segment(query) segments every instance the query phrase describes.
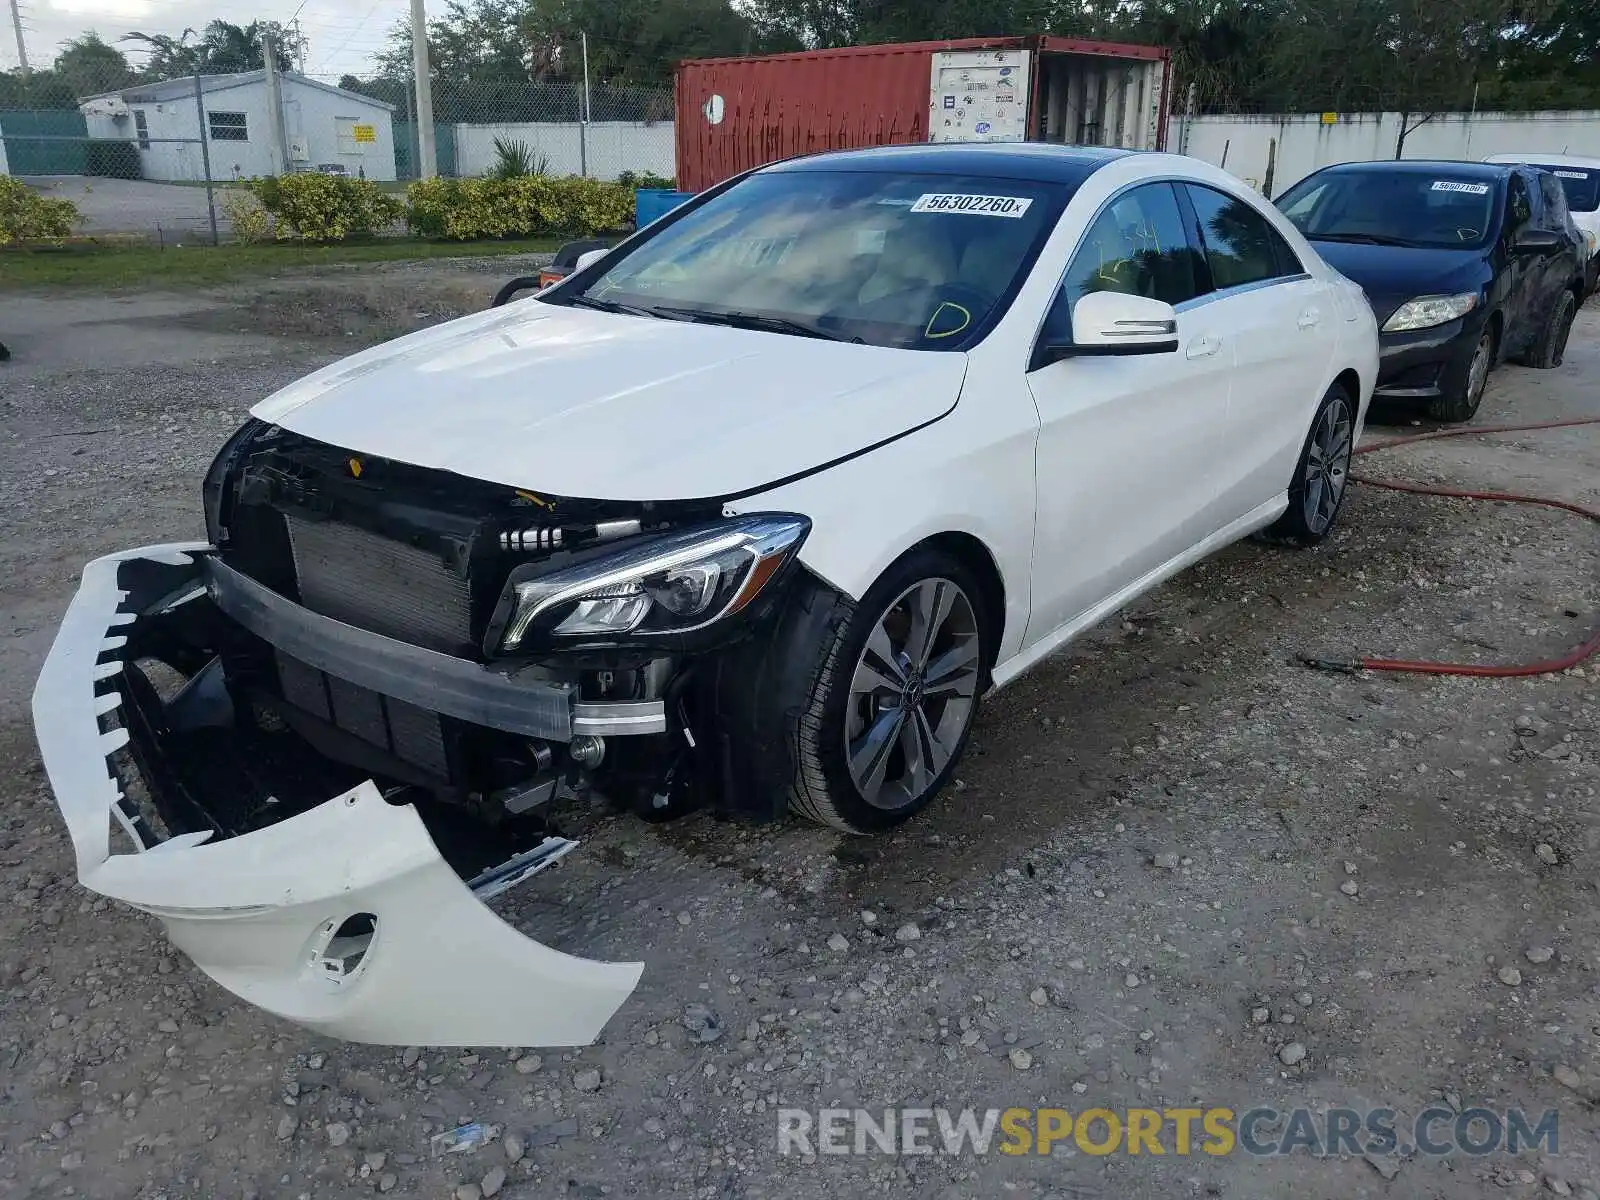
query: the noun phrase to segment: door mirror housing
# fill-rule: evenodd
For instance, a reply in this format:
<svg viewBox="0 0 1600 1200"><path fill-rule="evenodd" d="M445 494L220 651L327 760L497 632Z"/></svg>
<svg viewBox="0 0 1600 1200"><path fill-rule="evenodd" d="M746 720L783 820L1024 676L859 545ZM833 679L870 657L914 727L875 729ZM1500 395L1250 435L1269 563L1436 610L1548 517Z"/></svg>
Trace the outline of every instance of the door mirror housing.
<svg viewBox="0 0 1600 1200"><path fill-rule="evenodd" d="M1544 253L1560 249L1564 242L1563 236L1557 231L1534 227L1527 227L1517 236L1513 244L1513 249L1520 253Z"/></svg>
<svg viewBox="0 0 1600 1200"><path fill-rule="evenodd" d="M583 270L609 253L609 248L602 247L585 251L576 258L572 271L573 275Z"/></svg>
<svg viewBox="0 0 1600 1200"><path fill-rule="evenodd" d="M1088 356L1123 356L1175 352L1178 348L1177 315L1173 305L1148 297L1110 291L1096 291L1080 297L1072 309L1072 337L1070 341L1048 341L1040 346L1038 366L1064 358Z"/></svg>

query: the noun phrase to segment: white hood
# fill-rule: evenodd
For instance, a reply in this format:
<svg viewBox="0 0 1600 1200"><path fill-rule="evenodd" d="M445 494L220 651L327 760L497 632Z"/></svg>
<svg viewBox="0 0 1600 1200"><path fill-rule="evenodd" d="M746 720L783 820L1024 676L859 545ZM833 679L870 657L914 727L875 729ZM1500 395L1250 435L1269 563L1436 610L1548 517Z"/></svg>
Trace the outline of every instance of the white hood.
<svg viewBox="0 0 1600 1200"><path fill-rule="evenodd" d="M748 491L839 459L938 418L955 404L967 364L964 354L900 350L557 306L529 299L407 336L322 369L256 405L253 416L311 438L368 454L552 495L623 500L665 500L719 496Z"/></svg>

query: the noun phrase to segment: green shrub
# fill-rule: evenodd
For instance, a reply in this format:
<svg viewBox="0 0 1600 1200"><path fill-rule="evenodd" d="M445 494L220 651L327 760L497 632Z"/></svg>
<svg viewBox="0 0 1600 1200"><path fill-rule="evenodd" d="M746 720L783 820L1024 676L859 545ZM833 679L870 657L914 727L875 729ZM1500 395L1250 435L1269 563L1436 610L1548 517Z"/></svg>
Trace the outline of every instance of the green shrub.
<svg viewBox="0 0 1600 1200"><path fill-rule="evenodd" d="M35 240L59 240L70 236L80 217L78 210L71 201L43 197L19 181L9 176L0 176L0 246Z"/></svg>
<svg viewBox="0 0 1600 1200"><path fill-rule="evenodd" d="M549 170L548 156L534 151L528 143L520 140L509 141L496 137L494 143L497 159L495 166L488 173L489 178L498 180L547 175Z"/></svg>
<svg viewBox="0 0 1600 1200"><path fill-rule="evenodd" d="M630 189L665 190L676 190L676 183L674 178L658 175L651 172L642 172L624 171L617 179L618 184Z"/></svg>
<svg viewBox="0 0 1600 1200"><path fill-rule="evenodd" d="M96 140L86 143L86 174L91 176L124 179L142 179L142 163L136 143L129 141Z"/></svg>
<svg viewBox="0 0 1600 1200"><path fill-rule="evenodd" d="M556 234L588 236L624 228L633 216L633 191L618 184L577 177L556 178L527 176L510 179L437 179L415 182L408 190L407 221L414 232L425 237L455 240L496 239Z"/></svg>
<svg viewBox="0 0 1600 1200"><path fill-rule="evenodd" d="M404 206L395 198L383 192L371 181L317 173L309 173L253 179L248 186L263 208L300 238L319 243L342 241L354 236L369 236L397 222L404 214Z"/></svg>
<svg viewBox="0 0 1600 1200"><path fill-rule="evenodd" d="M231 188L223 189L219 205L222 213L229 223L237 241L254 244L271 242L287 236L282 227L249 189Z"/></svg>

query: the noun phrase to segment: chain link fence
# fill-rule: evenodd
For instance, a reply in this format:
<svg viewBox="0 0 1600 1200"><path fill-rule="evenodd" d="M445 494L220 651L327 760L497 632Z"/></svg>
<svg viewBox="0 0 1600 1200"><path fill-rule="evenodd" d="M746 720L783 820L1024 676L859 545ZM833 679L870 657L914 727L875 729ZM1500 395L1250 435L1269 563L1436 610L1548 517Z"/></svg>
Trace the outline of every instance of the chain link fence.
<svg viewBox="0 0 1600 1200"><path fill-rule="evenodd" d="M212 239L213 202L208 201L208 182L213 184L218 235L228 240L228 190L285 162L289 172L316 171L365 178L393 191L422 176L411 79L287 74L281 80L281 125L271 118L265 82L206 81L199 108L185 81L141 85L81 110L62 108L0 110L0 172L22 178L44 195L74 201L83 217L78 232L93 237L132 236L163 245L198 244ZM526 80L492 83L437 79L433 87L437 173L449 177L476 177L508 169L555 176L579 175L602 180L642 178L656 185L674 175L673 93L671 87L626 87Z"/></svg>

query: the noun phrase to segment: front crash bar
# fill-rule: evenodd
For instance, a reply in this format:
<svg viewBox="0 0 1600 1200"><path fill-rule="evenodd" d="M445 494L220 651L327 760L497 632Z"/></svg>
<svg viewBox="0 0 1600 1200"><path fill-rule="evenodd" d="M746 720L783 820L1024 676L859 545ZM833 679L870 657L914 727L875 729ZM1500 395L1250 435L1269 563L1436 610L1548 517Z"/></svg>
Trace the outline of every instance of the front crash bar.
<svg viewBox="0 0 1600 1200"><path fill-rule="evenodd" d="M122 552L88 563L35 687L33 713L42 758L74 846L79 879L88 889L152 913L201 970L239 997L309 1028L355 1041L450 1046L568 1046L590 1044L638 983L643 964L598 962L569 956L526 938L485 907L445 862L413 806L389 804L371 780L304 812L250 833L214 842L207 832L178 835L135 854L110 853L111 821L134 827L108 758L129 743L123 727L102 728L124 703L117 685L126 630L148 615L199 596L207 545L176 544Z"/></svg>

